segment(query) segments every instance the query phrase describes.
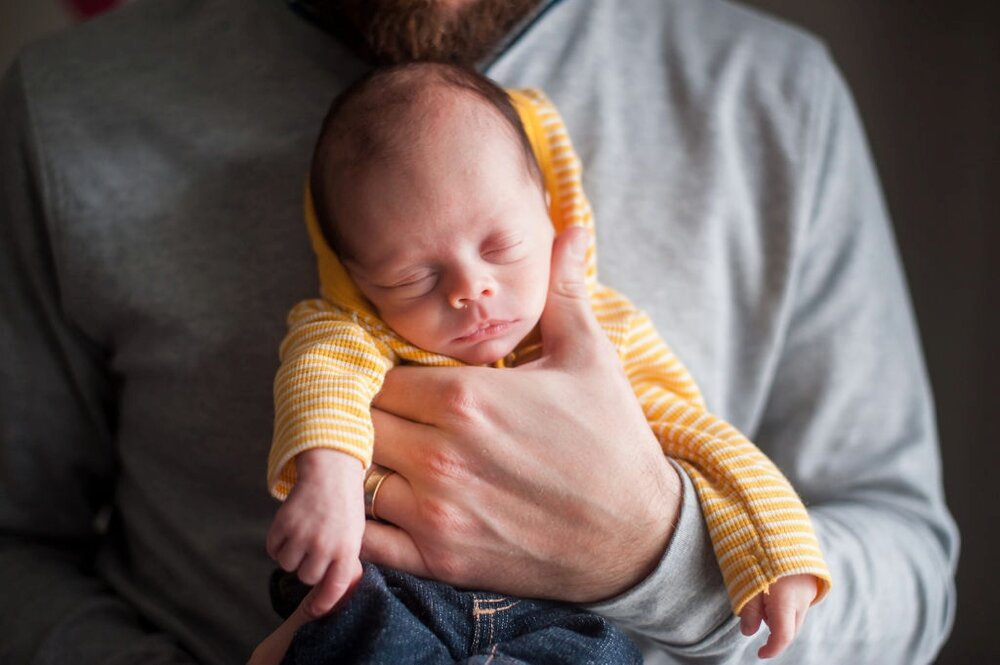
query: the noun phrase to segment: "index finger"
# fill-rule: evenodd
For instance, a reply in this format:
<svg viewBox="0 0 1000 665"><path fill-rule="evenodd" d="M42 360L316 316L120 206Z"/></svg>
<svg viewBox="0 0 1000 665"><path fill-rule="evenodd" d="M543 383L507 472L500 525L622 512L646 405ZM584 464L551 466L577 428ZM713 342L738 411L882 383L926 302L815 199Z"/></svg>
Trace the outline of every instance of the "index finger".
<svg viewBox="0 0 1000 665"><path fill-rule="evenodd" d="M454 367L400 366L392 369L387 373L381 389L372 402L373 407L410 421L431 425L441 425L455 405L474 398L466 386L469 375L490 370L482 367Z"/></svg>
<svg viewBox="0 0 1000 665"><path fill-rule="evenodd" d="M375 444L372 457L374 462L408 478L419 472L418 468L420 459L428 456L428 450L442 445L439 431L433 426L410 421L379 409L372 409L372 417L375 433Z"/></svg>

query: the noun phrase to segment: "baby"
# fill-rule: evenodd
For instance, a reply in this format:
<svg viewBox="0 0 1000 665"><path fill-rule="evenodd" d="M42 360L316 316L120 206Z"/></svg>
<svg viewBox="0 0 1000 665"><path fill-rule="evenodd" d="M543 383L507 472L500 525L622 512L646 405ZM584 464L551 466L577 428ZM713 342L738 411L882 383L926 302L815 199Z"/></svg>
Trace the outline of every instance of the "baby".
<svg viewBox="0 0 1000 665"><path fill-rule="evenodd" d="M506 93L477 73L445 65L414 64L375 71L341 95L328 113L314 156L306 214L319 260L323 299L300 303L289 315L290 332L282 346L282 366L275 380L276 417L268 480L273 494L285 499L268 534L267 551L281 566L315 588L309 598L314 614L330 611L363 575L359 555L365 520L363 482L374 442L369 407L388 369L397 363L512 366L538 348L537 325L546 302L553 235L572 224L591 227L590 211L580 187L578 164L555 108L538 92ZM829 577L802 503L774 465L735 429L707 413L694 382L652 328L651 322L622 296L597 283L593 246L588 251L588 282L597 318L619 351L629 378L664 452L679 462L695 483L734 609L747 636L756 632L763 618L772 633L759 656L777 656L797 633L806 612L829 589ZM298 610L266 643L273 652L281 653L307 614ZM605 636L633 663L634 655L609 626ZM338 615L363 602L352 597L328 619L334 634ZM738 453L740 465L720 461L719 450Z"/></svg>

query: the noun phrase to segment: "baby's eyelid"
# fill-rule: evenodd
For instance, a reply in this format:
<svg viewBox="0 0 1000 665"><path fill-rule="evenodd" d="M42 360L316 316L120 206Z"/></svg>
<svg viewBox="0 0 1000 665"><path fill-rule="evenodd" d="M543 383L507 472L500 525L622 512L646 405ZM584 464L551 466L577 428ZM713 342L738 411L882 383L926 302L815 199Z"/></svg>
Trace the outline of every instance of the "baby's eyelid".
<svg viewBox="0 0 1000 665"><path fill-rule="evenodd" d="M486 255L508 251L514 249L523 244L521 240L512 240L514 241L500 243L499 245L488 248L484 253Z"/></svg>
<svg viewBox="0 0 1000 665"><path fill-rule="evenodd" d="M413 286L433 277L434 277L434 273L428 272L426 273L413 275L405 278L399 281L381 286L380 288L392 290L391 289L403 288Z"/></svg>

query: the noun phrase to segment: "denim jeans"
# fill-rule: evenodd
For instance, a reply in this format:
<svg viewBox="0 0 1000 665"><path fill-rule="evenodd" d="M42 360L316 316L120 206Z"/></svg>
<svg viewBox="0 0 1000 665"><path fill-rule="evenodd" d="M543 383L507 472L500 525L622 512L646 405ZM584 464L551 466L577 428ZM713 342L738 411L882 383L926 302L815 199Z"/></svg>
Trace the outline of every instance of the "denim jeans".
<svg viewBox="0 0 1000 665"><path fill-rule="evenodd" d="M317 665L359 663L381 665L461 663L465 664L602 665L642 663L641 654L623 633L604 618L569 605L546 601L521 599L491 593L464 591L397 571L365 564L363 578L353 594L339 610L299 629L281 665ZM271 586L273 604L281 616L287 616L297 605L308 589L283 572L277 570Z"/></svg>

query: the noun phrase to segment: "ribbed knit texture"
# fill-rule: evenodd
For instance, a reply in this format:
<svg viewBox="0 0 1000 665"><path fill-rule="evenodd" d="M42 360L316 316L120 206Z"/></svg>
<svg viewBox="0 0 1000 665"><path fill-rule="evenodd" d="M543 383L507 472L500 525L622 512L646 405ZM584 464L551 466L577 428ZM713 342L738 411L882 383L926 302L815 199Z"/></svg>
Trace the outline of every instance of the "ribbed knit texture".
<svg viewBox="0 0 1000 665"><path fill-rule="evenodd" d="M591 242L587 252L586 279L595 316L617 349L627 375L664 453L680 463L695 485L734 612L738 614L745 603L782 576L804 573L818 578L817 603L829 591L831 580L805 508L786 478L766 456L731 425L709 413L693 378L652 326L652 322L624 296L597 282L595 243ZM444 366L462 365L456 360L417 348L394 333L377 316L320 235L311 198L307 190L305 205L307 227L318 259L322 298L305 301L292 308L288 318L289 331L280 349L281 365L275 379L275 426L267 482L274 497L285 499L296 481L295 455L310 448L327 447L356 457L367 467L371 462L374 434L369 408L388 370L398 363ZM592 213L582 188L582 169L558 111L540 91L510 91L541 165L550 200L549 213L557 232L575 224L585 226L594 238ZM518 351L495 364L500 368L516 363Z"/></svg>

